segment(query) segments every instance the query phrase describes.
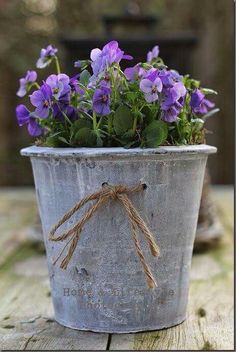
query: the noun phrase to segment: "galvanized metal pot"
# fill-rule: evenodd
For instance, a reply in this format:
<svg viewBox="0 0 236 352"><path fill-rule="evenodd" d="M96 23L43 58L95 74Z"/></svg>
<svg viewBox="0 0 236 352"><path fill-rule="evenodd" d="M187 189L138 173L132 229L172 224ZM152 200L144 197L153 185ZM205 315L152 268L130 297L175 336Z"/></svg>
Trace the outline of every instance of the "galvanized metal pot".
<svg viewBox="0 0 236 352"><path fill-rule="evenodd" d="M20 154L31 157L39 210L42 223L56 320L63 325L75 329L114 333L125 333L166 328L185 321L188 296L189 276L193 244L196 228L204 173L208 154L215 153L217 148L205 145L177 147L170 146L153 149L91 148L56 148L30 147L22 150ZM61 218L66 211L87 194L101 189L102 184L133 186L141 181L147 185L146 191L130 195L131 200L151 229L162 253L159 258L152 257L145 243L141 240L142 249L156 279L158 287L153 289L148 288L143 271L136 253L132 239L127 215L117 200L112 200L105 206L100 208L84 227L79 242L66 271L52 263L66 244L62 242L52 242L48 240L48 234L53 225ZM77 212L72 220L63 226L62 231L69 228L82 216Z"/></svg>

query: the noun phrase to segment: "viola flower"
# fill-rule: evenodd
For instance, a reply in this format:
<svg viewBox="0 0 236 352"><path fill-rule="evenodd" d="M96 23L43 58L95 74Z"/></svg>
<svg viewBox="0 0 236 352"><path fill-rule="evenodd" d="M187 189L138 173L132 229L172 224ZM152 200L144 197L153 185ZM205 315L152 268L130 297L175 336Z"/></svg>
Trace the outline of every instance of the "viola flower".
<svg viewBox="0 0 236 352"><path fill-rule="evenodd" d="M57 74L59 75L51 74L46 80L46 84L51 88L53 97L57 100L63 99L64 100L69 100L69 94L71 90L70 83L70 77L65 74Z"/></svg>
<svg viewBox="0 0 236 352"><path fill-rule="evenodd" d="M39 88L41 89L34 91L32 95L30 95L30 100L32 104L32 105L36 107L35 112L36 116L40 117L41 118L46 118L48 117L51 106L52 92L51 87L45 83Z"/></svg>
<svg viewBox="0 0 236 352"><path fill-rule="evenodd" d="M154 59L156 59L159 55L159 46L154 46L152 50L148 52L147 57L147 62L149 63Z"/></svg>
<svg viewBox="0 0 236 352"><path fill-rule="evenodd" d="M19 80L20 84L20 86L16 94L17 94L18 97L24 97L27 93L29 86L37 80L37 75L36 71L27 71L27 72L24 78L22 78Z"/></svg>
<svg viewBox="0 0 236 352"><path fill-rule="evenodd" d="M132 67L126 68L124 71L124 73L128 81L133 81L139 78L140 78L144 75L145 71L141 66L140 68L140 64L138 64Z"/></svg>
<svg viewBox="0 0 236 352"><path fill-rule="evenodd" d="M85 92L80 86L79 81L79 77L80 75L78 74L70 78L69 82L70 88L71 86L71 91L84 96Z"/></svg>
<svg viewBox="0 0 236 352"><path fill-rule="evenodd" d="M165 110L167 110L171 107L170 106L174 104L186 95L187 91L183 83L181 82L177 82L173 87L164 89L163 92L161 104L161 108Z"/></svg>
<svg viewBox="0 0 236 352"><path fill-rule="evenodd" d="M55 55L58 51L58 49L53 47L52 45L48 45L47 48L45 48L41 49L40 56L36 63L36 67L41 69L44 68L50 64L53 59L56 55Z"/></svg>
<svg viewBox="0 0 236 352"><path fill-rule="evenodd" d="M207 99L206 99L204 94L198 89L196 89L191 95L190 105L194 113L204 114L208 112L208 110L214 107L215 105L214 103Z"/></svg>
<svg viewBox="0 0 236 352"><path fill-rule="evenodd" d="M108 67L114 63L119 63L122 59L131 60L133 59L133 57L129 55L125 55L123 51L119 48L118 43L117 41L112 41L110 42L104 46L102 50L98 48L93 49L90 54L90 59L91 57L92 62L91 66L93 70L93 73L95 77L99 75L99 73L104 72Z"/></svg>
<svg viewBox="0 0 236 352"><path fill-rule="evenodd" d="M74 62L74 67L79 68L81 67L81 60L78 60Z"/></svg>
<svg viewBox="0 0 236 352"><path fill-rule="evenodd" d="M64 113L71 121L75 121L78 117L78 110L74 107L68 104L66 104L59 102L55 102L57 103L53 103L52 108L53 117L57 120L61 121L62 123L65 119Z"/></svg>
<svg viewBox="0 0 236 352"><path fill-rule="evenodd" d="M157 100L158 100L158 92L161 92L162 90L162 83L159 77L153 78L155 79L150 79L150 76L149 79L147 78L142 79L140 82L140 87L141 91L143 91L145 95L145 100L149 103L153 102Z"/></svg>
<svg viewBox="0 0 236 352"><path fill-rule="evenodd" d="M165 70L160 70L158 75L160 78L165 88L169 88L173 87L176 83L181 82L183 77L176 71L174 70L170 70L168 71L164 69Z"/></svg>
<svg viewBox="0 0 236 352"><path fill-rule="evenodd" d="M169 106L166 110L162 110L161 117L161 118L163 121L171 123L176 121L179 113L181 112L175 104L171 106Z"/></svg>
<svg viewBox="0 0 236 352"><path fill-rule="evenodd" d="M99 115L109 115L111 111L110 108L110 99L111 89L107 87L102 86L101 88L95 90L93 97L93 110Z"/></svg>
<svg viewBox="0 0 236 352"><path fill-rule="evenodd" d="M16 115L19 126L22 126L27 124L29 134L34 137L42 135L43 131L43 130L39 125L37 122L35 116L34 118L28 109L27 109L25 105L21 104L17 106L16 111Z"/></svg>

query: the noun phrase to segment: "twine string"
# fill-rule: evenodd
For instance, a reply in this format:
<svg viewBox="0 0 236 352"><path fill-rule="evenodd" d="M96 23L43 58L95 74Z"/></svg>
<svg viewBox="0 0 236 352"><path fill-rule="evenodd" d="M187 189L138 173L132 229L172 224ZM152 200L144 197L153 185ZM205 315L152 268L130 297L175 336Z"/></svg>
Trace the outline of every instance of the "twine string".
<svg viewBox="0 0 236 352"><path fill-rule="evenodd" d="M68 240L66 244L52 265L55 265L61 257L66 248L69 246L68 251L61 262L60 266L62 269L66 269L73 255L78 243L83 227L102 205L106 203L109 199L118 200L126 211L131 228L131 233L135 248L143 268L149 288L155 288L156 283L152 273L146 261L137 236L137 230L140 230L149 246L152 255L156 257L161 253L158 246L155 242L154 237L150 230L129 198L127 194L144 190L144 185L140 183L133 187L129 187L121 185L115 186L104 184L101 190L90 194L86 196L67 212L64 215L54 226L49 233L49 241L62 242ZM56 231L65 223L80 209L86 204L91 201L94 201L87 210L82 217L73 227L59 235L56 235Z"/></svg>

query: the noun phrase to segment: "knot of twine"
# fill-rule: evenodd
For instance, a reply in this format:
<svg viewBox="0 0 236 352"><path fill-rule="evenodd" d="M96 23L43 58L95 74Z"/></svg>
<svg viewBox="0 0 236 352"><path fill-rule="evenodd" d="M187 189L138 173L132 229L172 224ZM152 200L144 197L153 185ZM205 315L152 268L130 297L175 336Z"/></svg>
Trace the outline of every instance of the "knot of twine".
<svg viewBox="0 0 236 352"><path fill-rule="evenodd" d="M55 265L68 245L71 244L66 255L61 262L60 266L62 269L66 269L77 246L83 226L92 217L99 207L110 199L117 200L124 206L131 226L131 232L136 251L142 264L149 288L155 288L156 283L152 273L146 261L137 236L137 231L139 228L148 244L152 255L156 257L160 253L158 245L155 242L153 235L144 221L128 197L129 192L130 193L141 191L145 189L146 185L140 183L133 187L129 187L122 185L112 186L104 183L102 189L97 192L92 193L86 196L67 212L64 215L54 226L49 233L49 240L51 241L60 242L69 239L67 243L53 264ZM69 219L81 208L90 201L94 201L93 203L84 214L80 220L71 228L67 231L55 237L57 229Z"/></svg>

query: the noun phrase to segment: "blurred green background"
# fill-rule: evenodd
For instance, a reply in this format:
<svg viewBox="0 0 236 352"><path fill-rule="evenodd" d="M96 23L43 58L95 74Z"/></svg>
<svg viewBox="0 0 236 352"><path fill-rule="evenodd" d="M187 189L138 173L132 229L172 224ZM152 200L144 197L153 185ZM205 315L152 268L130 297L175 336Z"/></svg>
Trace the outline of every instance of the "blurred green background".
<svg viewBox="0 0 236 352"><path fill-rule="evenodd" d="M234 40L234 2L230 0L141 0L134 1L120 0L116 2L111 0L0 0L0 127L0 185L8 186L32 184L32 176L29 160L19 155L19 149L34 142L27 134L26 129L17 127L15 115L15 107L20 101L15 94L18 87L18 78L24 75L26 69L33 69L41 48L50 43L59 48L61 60L65 65L66 51L61 39L66 37L95 39L104 37L105 31L102 19L104 15L119 15L128 11L138 15L154 16L158 19L150 35L175 37L177 33L193 33L198 40L193 52L187 59L191 60L191 73L196 78L201 80L203 86L213 88L220 93L214 100L221 111L207 122L207 130L214 132L207 135L207 142L218 147L218 154L210 159L209 165L213 183L229 184L233 183L234 173ZM129 31L121 27L119 34L126 38L130 35ZM42 71L39 76L43 79L46 71ZM135 28L138 37L140 28Z"/></svg>

